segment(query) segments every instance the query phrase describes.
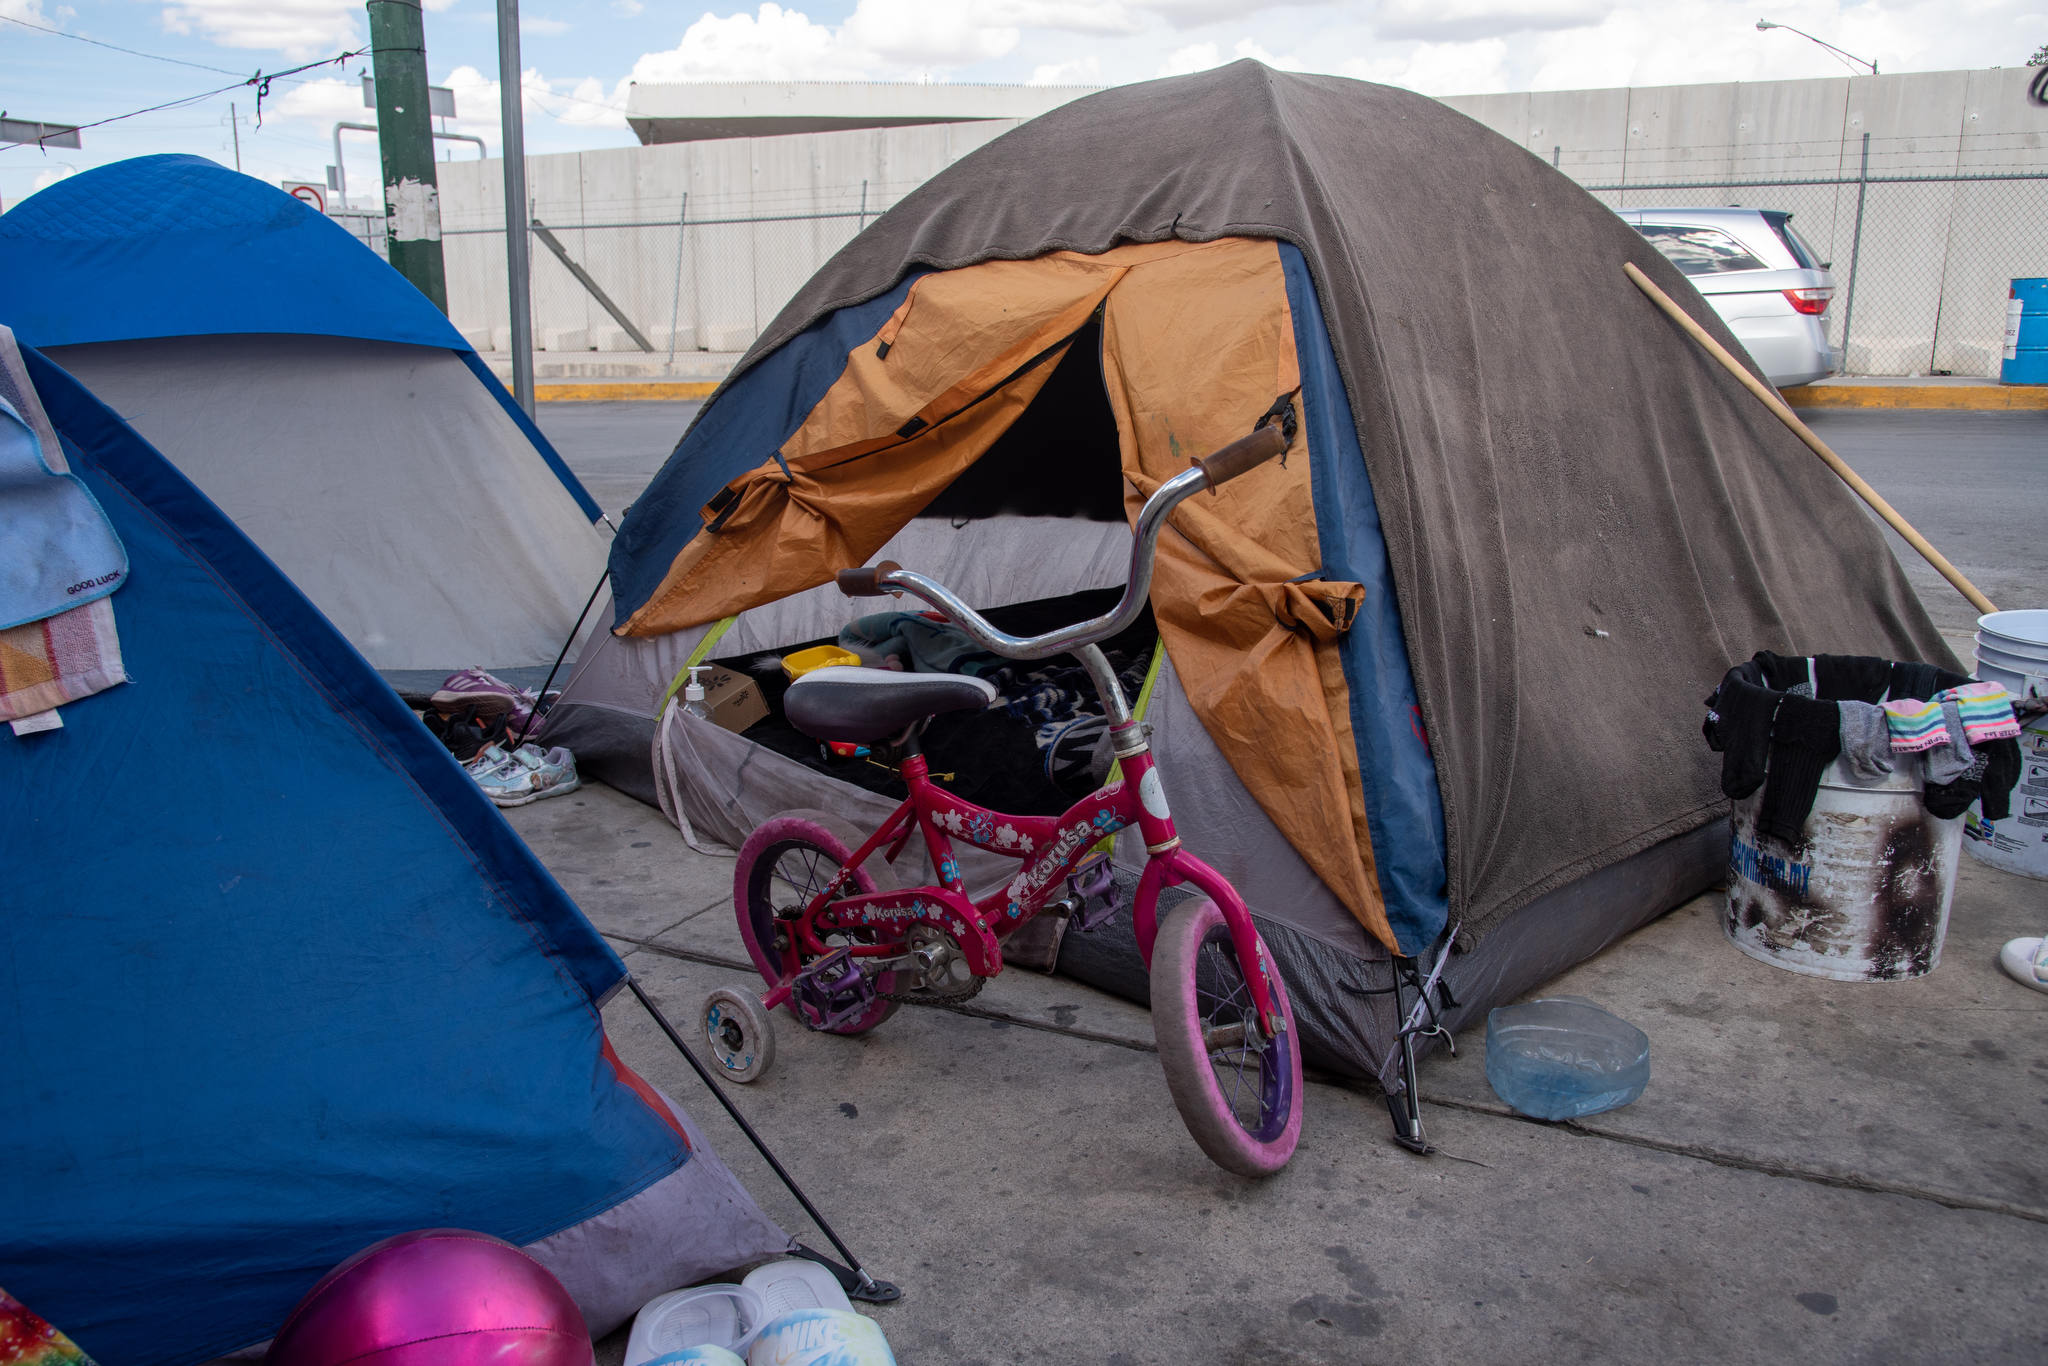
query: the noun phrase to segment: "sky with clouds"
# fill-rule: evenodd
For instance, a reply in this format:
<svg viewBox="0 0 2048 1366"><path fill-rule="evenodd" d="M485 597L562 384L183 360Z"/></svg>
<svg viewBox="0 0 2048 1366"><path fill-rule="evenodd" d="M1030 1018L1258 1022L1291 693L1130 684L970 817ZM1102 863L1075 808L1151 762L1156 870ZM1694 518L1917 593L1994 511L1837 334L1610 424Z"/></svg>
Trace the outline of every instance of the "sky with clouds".
<svg viewBox="0 0 2048 1366"><path fill-rule="evenodd" d="M1791 33L1757 31L1759 17L1805 30L1894 72L2020 65L2048 39L2048 0L1297 0L822 0L712 5L651 0L523 0L521 18L527 148L531 155L635 143L622 118L629 82L759 79L907 80L1111 85L1194 71L1249 55L1281 68L1358 77L1440 94L1832 76L1848 69L1837 57ZM83 124L198 95L258 71L274 72L364 46L366 22L362 0L0 0L0 108L13 117ZM336 121L368 121L358 83L366 58L276 81L257 115L255 89L245 86L187 104L85 130L83 149L0 148L0 204L9 205L55 179L114 159L156 152L193 152L232 165L267 179L323 180ZM499 142L494 0L425 0L430 76L455 91L458 114L445 128ZM378 179L374 138L346 133L351 183L368 188ZM450 144L445 156L475 156L474 146Z"/></svg>

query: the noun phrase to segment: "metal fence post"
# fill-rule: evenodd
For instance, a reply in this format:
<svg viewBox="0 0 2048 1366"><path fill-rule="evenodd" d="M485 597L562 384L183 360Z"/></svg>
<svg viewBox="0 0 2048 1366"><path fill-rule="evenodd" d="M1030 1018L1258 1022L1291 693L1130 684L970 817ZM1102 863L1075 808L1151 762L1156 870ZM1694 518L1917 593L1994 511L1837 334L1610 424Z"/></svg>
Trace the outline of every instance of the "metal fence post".
<svg viewBox="0 0 2048 1366"><path fill-rule="evenodd" d="M1848 365L1849 349L1856 293L1860 275L1860 249L1869 176L1869 154L1870 134L1866 131L1862 136L1856 212L1852 232L1852 249L1849 280L1845 302L1842 341L1842 363L1846 373Z"/></svg>
<svg viewBox="0 0 2048 1366"><path fill-rule="evenodd" d="M864 179L861 186L861 195L859 212L857 218L857 233L864 230L866 205L868 194L868 181Z"/></svg>
<svg viewBox="0 0 2048 1366"><path fill-rule="evenodd" d="M682 195L677 224L677 242L671 314L667 354L667 364L672 367L676 348L676 334L679 318L680 285L683 268L686 239L688 191Z"/></svg>
<svg viewBox="0 0 2048 1366"><path fill-rule="evenodd" d="M523 97L517 0L498 0L497 9L506 246L514 398L530 418L535 404L531 295L530 249L523 141Z"/></svg>

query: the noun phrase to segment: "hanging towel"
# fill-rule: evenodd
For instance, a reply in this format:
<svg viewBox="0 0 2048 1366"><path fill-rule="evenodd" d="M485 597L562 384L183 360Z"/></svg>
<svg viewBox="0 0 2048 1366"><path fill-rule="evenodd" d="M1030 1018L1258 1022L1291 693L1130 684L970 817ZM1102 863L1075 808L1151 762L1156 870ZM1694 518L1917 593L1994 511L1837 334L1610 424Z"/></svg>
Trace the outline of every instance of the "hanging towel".
<svg viewBox="0 0 2048 1366"><path fill-rule="evenodd" d="M70 472L56 435L27 376L11 332L0 325L0 442L11 442L18 469L24 432L41 472L17 483L26 493L26 502L19 505L0 490L0 522L8 533L0 539L0 580L13 584L16 565L25 565L17 582L27 585L44 577L30 561L53 543L37 523L23 522L24 534L16 535L16 514L55 508L60 519L79 513L79 505L65 490L75 491L104 529L120 571L113 581L63 597L56 610L0 630L0 721L16 722L126 681L110 595L126 577L126 554L91 494ZM38 479L57 488L55 496L36 486ZM63 554L64 540L59 536L54 553Z"/></svg>
<svg viewBox="0 0 2048 1366"><path fill-rule="evenodd" d="M42 438L4 394L0 394L0 522L8 531L0 541L0 629L37 621L104 597L117 589L127 573L126 552L91 492L65 467L61 452L49 453Z"/></svg>

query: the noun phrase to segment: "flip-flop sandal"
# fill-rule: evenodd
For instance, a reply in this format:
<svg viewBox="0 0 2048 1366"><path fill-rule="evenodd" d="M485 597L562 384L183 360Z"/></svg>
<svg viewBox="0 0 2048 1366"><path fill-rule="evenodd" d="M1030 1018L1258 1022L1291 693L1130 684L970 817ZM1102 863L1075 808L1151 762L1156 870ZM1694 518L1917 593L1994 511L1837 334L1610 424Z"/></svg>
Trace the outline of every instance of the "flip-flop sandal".
<svg viewBox="0 0 2048 1366"><path fill-rule="evenodd" d="M2000 950L1998 961L2002 969L2016 981L2037 991L2048 992L2048 938L2027 937L2010 940Z"/></svg>
<svg viewBox="0 0 2048 1366"><path fill-rule="evenodd" d="M813 1261L791 1258L768 1263L757 1268L743 1279L741 1286L758 1294L764 1306L763 1318L757 1322L768 1324L793 1311L807 1309L852 1310L851 1303L836 1277L823 1266Z"/></svg>
<svg viewBox="0 0 2048 1366"><path fill-rule="evenodd" d="M718 1362L716 1354L696 1359L685 1354L692 1350L715 1347L731 1355L743 1352L769 1316L759 1293L743 1285L715 1283L664 1293L645 1304L635 1317L623 1361L624 1366L654 1366L674 1360Z"/></svg>

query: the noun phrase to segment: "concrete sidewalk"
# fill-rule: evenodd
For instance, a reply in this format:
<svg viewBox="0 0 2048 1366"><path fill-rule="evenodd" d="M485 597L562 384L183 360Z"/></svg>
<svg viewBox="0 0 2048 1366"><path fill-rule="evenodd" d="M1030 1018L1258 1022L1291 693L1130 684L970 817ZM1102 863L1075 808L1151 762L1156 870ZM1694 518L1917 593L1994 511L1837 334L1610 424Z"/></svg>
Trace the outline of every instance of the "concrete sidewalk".
<svg viewBox="0 0 2048 1366"><path fill-rule="evenodd" d="M904 1286L902 1303L873 1311L904 1363L1245 1363L1700 1361L2038 1361L2047 1357L2048 1185L2039 1143L2048 1107L2048 999L2004 979L1991 960L2004 938L2044 929L2044 885L1986 869L1965 856L1942 965L1921 982L1853 986L1802 978L1740 956L1720 935L1718 893L1699 898L1552 985L1603 1002L1650 1034L1654 1079L1635 1106L1568 1126L1516 1119L1490 1094L1477 1032L1421 1074L1439 1156L1419 1159L1394 1148L1378 1097L1312 1083L1301 1149L1285 1174L1252 1184L1214 1169L1186 1136L1166 1094L1145 1010L1063 980L1007 970L964 1011L909 1009L858 1040L808 1034L778 1015L780 1061L737 1100L874 1273ZM601 786L506 813L678 1026L694 1036L697 1002L713 985L754 983L732 920L729 861L691 853L656 812ZM620 1055L688 1107L763 1203L803 1241L824 1245L630 996L621 994L605 1015ZM599 1346L602 1366L621 1360L623 1331Z"/></svg>

